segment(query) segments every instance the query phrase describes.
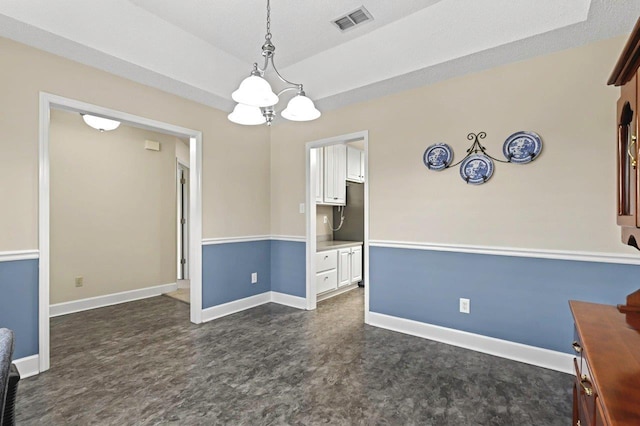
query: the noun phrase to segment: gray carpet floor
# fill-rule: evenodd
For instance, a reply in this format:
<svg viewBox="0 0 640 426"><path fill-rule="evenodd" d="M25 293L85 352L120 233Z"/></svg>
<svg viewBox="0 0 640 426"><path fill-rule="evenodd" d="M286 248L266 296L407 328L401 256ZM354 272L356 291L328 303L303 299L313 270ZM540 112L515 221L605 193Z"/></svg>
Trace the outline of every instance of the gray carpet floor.
<svg viewBox="0 0 640 426"><path fill-rule="evenodd" d="M571 425L571 376L423 339L363 325L363 290L359 289L320 303L316 311L306 312L271 303L201 325L189 324L189 305L164 296L53 318L51 329L51 370L20 382L16 411L19 425L146 425L165 424L188 425L539 425Z"/></svg>

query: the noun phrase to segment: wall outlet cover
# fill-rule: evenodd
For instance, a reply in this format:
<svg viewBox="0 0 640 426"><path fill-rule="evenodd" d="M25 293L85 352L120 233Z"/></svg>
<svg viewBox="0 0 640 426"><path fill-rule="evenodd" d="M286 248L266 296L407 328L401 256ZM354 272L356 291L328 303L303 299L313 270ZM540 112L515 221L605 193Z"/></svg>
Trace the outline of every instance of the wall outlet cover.
<svg viewBox="0 0 640 426"><path fill-rule="evenodd" d="M251 274L251 283L254 284L258 282L258 276L257 272L255 272Z"/></svg>
<svg viewBox="0 0 640 426"><path fill-rule="evenodd" d="M83 277L81 276L75 278L75 286L78 287L82 287L83 285Z"/></svg>
<svg viewBox="0 0 640 426"><path fill-rule="evenodd" d="M461 313L465 313L469 314L470 312L470 299L464 298L460 298L459 305L459 309Z"/></svg>

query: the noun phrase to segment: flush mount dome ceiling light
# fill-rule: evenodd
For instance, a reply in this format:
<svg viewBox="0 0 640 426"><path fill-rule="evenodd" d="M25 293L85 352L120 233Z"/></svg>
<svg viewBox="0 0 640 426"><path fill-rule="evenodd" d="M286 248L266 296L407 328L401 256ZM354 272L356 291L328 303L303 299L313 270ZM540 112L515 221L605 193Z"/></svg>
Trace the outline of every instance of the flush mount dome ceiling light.
<svg viewBox="0 0 640 426"><path fill-rule="evenodd" d="M246 125L256 125L265 123L270 126L275 116L275 106L279 101L279 96L288 91L296 91L296 95L289 102L287 106L281 113L283 118L294 121L309 121L317 119L322 114L316 109L312 100L305 95L302 84L294 83L281 76L274 63L275 47L271 41L272 35L270 31L270 0L267 0L267 20L265 42L262 47L262 55L265 59L263 68L259 68L257 63L253 63L253 69L249 77L244 79L237 90L232 93L232 99L238 103L231 114L227 118L234 123ZM263 78L270 62L273 69L278 78L284 83L288 85L277 94L274 93L268 81Z"/></svg>
<svg viewBox="0 0 640 426"><path fill-rule="evenodd" d="M118 128L122 124L118 121L96 116L87 114L81 114L84 122L89 126L101 132L114 130Z"/></svg>

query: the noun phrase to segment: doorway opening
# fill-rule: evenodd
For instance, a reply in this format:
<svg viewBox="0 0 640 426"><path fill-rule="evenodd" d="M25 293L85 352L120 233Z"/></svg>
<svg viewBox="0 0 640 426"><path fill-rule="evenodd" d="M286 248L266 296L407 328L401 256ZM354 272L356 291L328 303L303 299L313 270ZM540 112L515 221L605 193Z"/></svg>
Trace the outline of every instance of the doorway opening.
<svg viewBox="0 0 640 426"><path fill-rule="evenodd" d="M368 131L363 131L306 143L306 188L307 220L306 243L306 292L307 310L315 309L319 302L357 288L364 285L364 320L368 323L369 309L369 264L368 135Z"/></svg>
<svg viewBox="0 0 640 426"><path fill-rule="evenodd" d="M133 128L147 130L188 140L189 178L190 187L188 193L188 245L189 261L186 267L190 283L190 321L194 323L202 323L202 272L201 245L202 237L201 188L202 140L201 132L90 104L46 93L40 93L39 157L39 283L39 316L38 323L39 345L39 373L50 369L50 330L51 230L50 126L52 110L60 110L80 114L88 114L117 121ZM145 141L145 148L153 150L154 141ZM176 238L172 236L170 245L175 247ZM120 206L125 209L131 206ZM111 304L120 302L116 300Z"/></svg>
<svg viewBox="0 0 640 426"><path fill-rule="evenodd" d="M176 227L177 231L176 235L177 239L176 250L176 269L177 289L172 292L166 294L168 296L176 299L190 304L189 258L189 212L188 208L189 192L189 168L187 163L178 156L176 168Z"/></svg>

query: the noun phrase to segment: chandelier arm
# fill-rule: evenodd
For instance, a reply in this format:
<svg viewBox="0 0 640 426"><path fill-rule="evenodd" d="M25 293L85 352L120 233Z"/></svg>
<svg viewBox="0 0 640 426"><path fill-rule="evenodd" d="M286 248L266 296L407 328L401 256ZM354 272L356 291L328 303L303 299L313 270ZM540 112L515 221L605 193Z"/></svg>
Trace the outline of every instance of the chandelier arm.
<svg viewBox="0 0 640 426"><path fill-rule="evenodd" d="M253 66L254 67L254 71L256 71L261 75L259 76L264 76L265 73L268 67L268 61L269 59L265 57L265 60L263 68L260 68L257 63L254 63Z"/></svg>
<svg viewBox="0 0 640 426"><path fill-rule="evenodd" d="M298 91L299 89L299 87L295 86L297 87L288 87L283 89L279 92L277 94L278 97L280 97L280 95L288 91L294 90Z"/></svg>
<svg viewBox="0 0 640 426"><path fill-rule="evenodd" d="M271 58L271 63L274 70L278 78L283 82L292 85L292 86L296 86L297 89L301 91L303 89L303 85L299 83L295 83L288 80L283 77L282 76L276 68L273 56Z"/></svg>

